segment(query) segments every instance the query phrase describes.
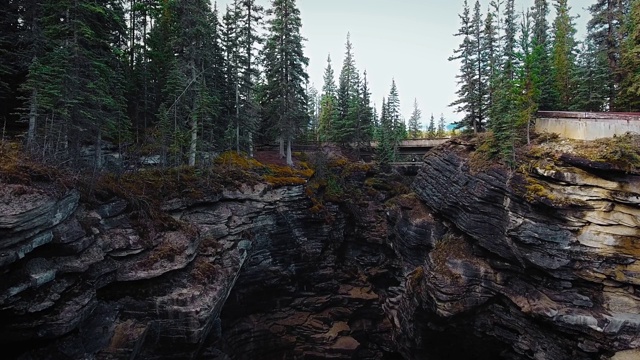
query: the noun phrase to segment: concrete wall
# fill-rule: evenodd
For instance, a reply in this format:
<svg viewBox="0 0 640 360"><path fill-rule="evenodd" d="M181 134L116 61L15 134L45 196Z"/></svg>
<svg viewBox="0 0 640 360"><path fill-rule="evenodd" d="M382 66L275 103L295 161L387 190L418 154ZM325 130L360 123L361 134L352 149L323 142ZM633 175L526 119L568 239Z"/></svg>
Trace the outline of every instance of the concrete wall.
<svg viewBox="0 0 640 360"><path fill-rule="evenodd" d="M633 114L618 114L612 113L608 114L598 113L539 113L535 126L536 132L541 133L546 132L551 133L555 133L564 138L583 140L593 140L601 138L613 137L615 135L622 135L628 132L636 133L640 134L640 116Z"/></svg>

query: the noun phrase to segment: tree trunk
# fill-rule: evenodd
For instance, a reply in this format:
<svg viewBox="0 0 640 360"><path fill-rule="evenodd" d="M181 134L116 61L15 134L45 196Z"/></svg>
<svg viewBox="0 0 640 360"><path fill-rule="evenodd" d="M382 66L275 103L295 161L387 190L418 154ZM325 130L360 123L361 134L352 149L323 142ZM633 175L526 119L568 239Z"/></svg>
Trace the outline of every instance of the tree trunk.
<svg viewBox="0 0 640 360"><path fill-rule="evenodd" d="M284 138L282 137L281 136L279 140L280 142L280 148L279 146L280 157L283 158L285 157L284 142Z"/></svg>
<svg viewBox="0 0 640 360"><path fill-rule="evenodd" d="M239 155L240 153L240 129L239 98L239 86L238 82L236 82L235 91L235 96L236 118L236 150Z"/></svg>
<svg viewBox="0 0 640 360"><path fill-rule="evenodd" d="M252 132L250 132L248 133L249 149L249 157L252 158L254 157L253 137L253 136Z"/></svg>
<svg viewBox="0 0 640 360"><path fill-rule="evenodd" d="M294 165L292 159L292 141L290 135L287 140L287 146L286 161L288 166L292 166Z"/></svg>
<svg viewBox="0 0 640 360"><path fill-rule="evenodd" d="M188 165L191 166L196 166L196 157L198 134L198 115L194 115L192 119L190 133L191 131L191 136L189 152L189 156ZM196 81L197 75L194 61L191 59L192 77L192 83ZM193 110L198 110L197 107Z"/></svg>
<svg viewBox="0 0 640 360"><path fill-rule="evenodd" d="M30 108L29 119L29 123L27 139L27 148L30 149L34 145L35 133L36 122L37 116L37 90L33 89L32 91Z"/></svg>
<svg viewBox="0 0 640 360"><path fill-rule="evenodd" d="M99 171L103 166L102 141L101 130L99 127L95 146L95 171Z"/></svg>

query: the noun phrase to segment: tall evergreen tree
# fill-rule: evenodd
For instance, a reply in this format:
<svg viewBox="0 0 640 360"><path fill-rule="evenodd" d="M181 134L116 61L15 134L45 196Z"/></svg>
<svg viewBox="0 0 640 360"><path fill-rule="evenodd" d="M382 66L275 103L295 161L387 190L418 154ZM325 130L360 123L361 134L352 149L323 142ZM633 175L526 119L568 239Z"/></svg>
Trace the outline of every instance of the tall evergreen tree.
<svg viewBox="0 0 640 360"><path fill-rule="evenodd" d="M350 39L350 34L347 34L347 38L345 46L345 55L339 78L339 82L337 92L336 117L333 122L333 140L342 143L348 143L354 140L356 125L358 114L357 102L360 84L359 75L355 65L355 61L353 51L353 46Z"/></svg>
<svg viewBox="0 0 640 360"><path fill-rule="evenodd" d="M476 79L476 68L474 62L474 56L476 49L471 37L472 27L470 16L470 12L467 0L465 0L463 6L462 14L459 15L460 21L460 27L458 31L455 35L462 38L460 45L454 52L453 56L449 57L449 61L456 60L460 62L460 70L457 76L458 89L456 93L459 98L449 105L455 108L455 112L464 114L463 119L456 124L456 128L465 128L472 129L475 133L479 129L476 116L477 111L474 100Z"/></svg>
<svg viewBox="0 0 640 360"><path fill-rule="evenodd" d="M397 159L398 147L399 143L407 138L407 130L401 115L400 108L400 100L399 95L395 81L393 78L389 94L387 98L386 107L386 114L392 130L391 136L393 148L393 160Z"/></svg>
<svg viewBox="0 0 640 360"><path fill-rule="evenodd" d="M337 88L335 82L335 77L331 62L331 58L328 54L327 61L327 65L324 74L324 84L322 90L319 120L319 132L321 140L329 140L333 132L332 127L333 120L336 118Z"/></svg>
<svg viewBox="0 0 640 360"><path fill-rule="evenodd" d="M427 134L427 138L432 139L436 138L436 128L435 119L433 114L432 112L429 123L426 130Z"/></svg>
<svg viewBox="0 0 640 360"><path fill-rule="evenodd" d="M439 138L444 138L446 135L446 130L445 119L443 114L441 114L439 120L437 129L436 133L436 137Z"/></svg>
<svg viewBox="0 0 640 360"><path fill-rule="evenodd" d="M37 96L28 97L29 114L35 114L44 121L49 122L48 129L43 128L42 138L38 141L44 155L55 158L66 158L76 163L80 156L80 147L83 142L95 143L97 150L101 149L101 139L106 136L122 142L129 127L125 115L123 89L123 63L117 53L117 49L125 46L125 33L124 12L119 1L107 0L97 5L86 0L64 1L45 0L42 4L42 24L47 44L42 56L34 60L29 70L28 79L23 88L25 92L32 94L37 90ZM101 154L96 150L96 164L100 166Z"/></svg>
<svg viewBox="0 0 640 360"><path fill-rule="evenodd" d="M484 127L486 122L487 104L489 95L490 71L488 68L492 66L492 60L488 51L485 51L484 46L490 46L485 41L483 23L481 13L481 8L479 0L475 3L473 16L471 20L470 39L474 47L471 59L474 65L475 72L472 79L472 104L473 128L475 132L481 131Z"/></svg>
<svg viewBox="0 0 640 360"><path fill-rule="evenodd" d="M588 37L592 44L602 56L606 57L609 69L608 74L607 84L609 103L609 108L615 110L618 105L616 99L622 78L620 66L622 47L627 30L624 24L628 14L631 0L598 0L588 8L592 16L587 25L588 31Z"/></svg>
<svg viewBox="0 0 640 360"><path fill-rule="evenodd" d="M355 140L359 149L361 145L367 144L367 147L373 137L373 110L371 106L371 94L368 81L367 72L364 71L359 93L358 104L359 108L355 134Z"/></svg>
<svg viewBox="0 0 640 360"><path fill-rule="evenodd" d="M380 117L380 125L377 142L378 146L377 150L378 160L381 164L387 164L394 161L395 156L394 143L395 133L394 135L393 121L389 115L389 106L385 99L383 98Z"/></svg>
<svg viewBox="0 0 640 360"><path fill-rule="evenodd" d="M534 5L531 10L532 21L531 56L533 85L538 91L538 98L533 100L537 101L541 110L552 110L556 108L557 100L556 90L553 85L553 79L552 72L548 70L551 68L549 35L550 31L548 22L549 8L549 4L547 0L535 0Z"/></svg>
<svg viewBox="0 0 640 360"><path fill-rule="evenodd" d="M607 111L609 95L610 95L609 88L610 71L606 54L598 50L591 38L587 38L581 45L581 48L578 54L576 68L576 82L575 99L570 110L577 111L590 111L594 112ZM622 60L621 67L624 67L624 60ZM620 101L624 97L621 92Z"/></svg>
<svg viewBox="0 0 640 360"><path fill-rule="evenodd" d="M268 33L264 49L265 89L269 103L268 116L276 116L279 135L280 139L287 142L286 159L288 165L293 165L291 150L292 143L308 119L305 109L307 101L304 83L309 79L305 70L308 65L308 59L304 55L303 38L300 31L302 25L299 11L294 0L272 0L272 7L267 13L271 17L268 22Z"/></svg>
<svg viewBox="0 0 640 360"><path fill-rule="evenodd" d="M313 141L318 141L318 136L320 105L320 94L313 84L307 88L307 110L309 118L309 124L308 128L304 131L306 139Z"/></svg>
<svg viewBox="0 0 640 360"><path fill-rule="evenodd" d="M567 0L554 0L554 6L556 10L556 17L553 23L553 34L554 36L552 50L552 67L555 89L559 96L559 105L561 109L568 109L572 106L574 95L574 75L575 53L576 42L574 38L576 32L574 26Z"/></svg>
<svg viewBox="0 0 640 360"><path fill-rule="evenodd" d="M502 50L502 76L504 76L507 81L514 81L516 75L517 59L516 52L518 28L517 21L517 15L515 11L515 0L506 0L506 3L504 17L504 32L502 42L503 47Z"/></svg>
<svg viewBox="0 0 640 360"><path fill-rule="evenodd" d="M236 126L236 148L238 152L241 148L248 149L249 156L253 156L253 135L258 128L259 114L257 100L255 96L255 89L259 74L256 58L257 46L263 42L260 34L263 17L263 7L256 4L256 0L244 0L238 4L237 44L239 48L237 52L238 58L238 82L236 86L237 109Z"/></svg>
<svg viewBox="0 0 640 360"><path fill-rule="evenodd" d="M417 99L414 99L414 106L412 114L409 120L408 127L409 137L412 139L416 139L420 137L420 129L421 111L418 106Z"/></svg>
<svg viewBox="0 0 640 360"><path fill-rule="evenodd" d="M629 111L640 111L640 70L640 60L637 55L640 53L640 0L632 1L631 9L626 26L626 30L628 34L622 45L621 52L621 58L619 64L619 81L620 81L618 94L616 100L617 107ZM594 74L601 74L601 71L596 70ZM610 66L611 60L607 57ZM598 70L597 64L594 68ZM595 59L596 65L598 59Z"/></svg>
<svg viewBox="0 0 640 360"><path fill-rule="evenodd" d="M490 10L486 16L484 22L484 26L482 36L482 43L480 56L481 60L481 65L482 77L486 83L486 98L484 102L485 111L488 118L490 117L490 110L493 104L495 89L494 90L495 80L498 75L499 65L499 47L498 30L494 21L495 16Z"/></svg>

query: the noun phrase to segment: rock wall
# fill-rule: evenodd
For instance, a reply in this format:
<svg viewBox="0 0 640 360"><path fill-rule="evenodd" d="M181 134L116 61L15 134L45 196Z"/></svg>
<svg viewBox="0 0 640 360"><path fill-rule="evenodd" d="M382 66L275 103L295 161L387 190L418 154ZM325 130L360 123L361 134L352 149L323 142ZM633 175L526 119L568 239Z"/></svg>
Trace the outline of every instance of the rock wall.
<svg viewBox="0 0 640 360"><path fill-rule="evenodd" d="M198 200L168 199L161 209L171 216L161 228L143 226L145 219L128 204L118 198L96 207L81 203L78 192L3 184L0 201L0 264L4 277L0 287L0 342L16 349L10 356L25 359L121 359L125 358L148 359L229 358L246 359L294 356L313 358L330 354L334 358L391 359L394 353L390 327L371 279L396 279L385 267L389 261L384 253L392 254L378 237L354 236L358 226L333 205L320 215L309 211L312 204L301 186L272 189L263 184L212 194ZM384 225L384 215L361 211L371 221ZM349 232L354 242L344 241ZM376 232L374 225L366 230Z"/></svg>
<svg viewBox="0 0 640 360"><path fill-rule="evenodd" d="M397 204L395 216L397 240L395 248L417 247L429 249L426 255L415 258L399 253L416 267L396 298L387 300L386 308L397 325L395 340L409 359L430 358L416 349L424 349L436 333L468 334L470 329L475 336L493 342L504 359L605 359L620 351L640 347L640 291L638 284L640 237L639 219L640 211L640 177L612 169L605 172L580 161L539 162L531 166L530 173L526 176L497 167L475 171L470 165L470 145L459 142L439 148L428 155L413 185L418 199L404 199ZM431 214L436 214L447 227L445 231ZM577 159L566 154L560 158Z"/></svg>
<svg viewBox="0 0 640 360"><path fill-rule="evenodd" d="M567 151L553 159L539 159L516 173L496 166L477 170L470 161L473 145L458 141L435 149L427 157L408 194L397 195L402 186L391 178L359 172L351 175L344 201L326 203L322 211L310 200L304 186L272 187L262 184L224 190L195 199L179 198L164 200L162 222L146 217L145 204L128 203L116 197L98 204L85 202L77 192L45 184L24 185L0 184L0 338L10 359L267 359L271 358L336 359L550 359L625 359L640 349L639 235L640 183L637 174L585 160Z"/></svg>

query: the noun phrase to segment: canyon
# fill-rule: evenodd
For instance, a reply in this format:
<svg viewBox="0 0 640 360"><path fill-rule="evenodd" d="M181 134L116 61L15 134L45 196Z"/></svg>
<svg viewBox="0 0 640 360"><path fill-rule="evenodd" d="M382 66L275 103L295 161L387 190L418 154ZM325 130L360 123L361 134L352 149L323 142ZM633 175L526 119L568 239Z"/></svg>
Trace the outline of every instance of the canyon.
<svg viewBox="0 0 640 360"><path fill-rule="evenodd" d="M0 187L0 340L10 358L25 359L514 359L622 359L640 349L640 179L636 170L616 163L594 161L567 144L542 149L516 170L476 161L477 143L457 138L427 153L416 176L409 179L362 166L341 172L343 192L339 198L318 204L308 184L276 186L263 182L248 182L193 196L163 198L160 211L166 215L161 226L141 227L140 205L114 195L97 202L87 202L78 189L44 181L21 184L5 180Z"/></svg>

